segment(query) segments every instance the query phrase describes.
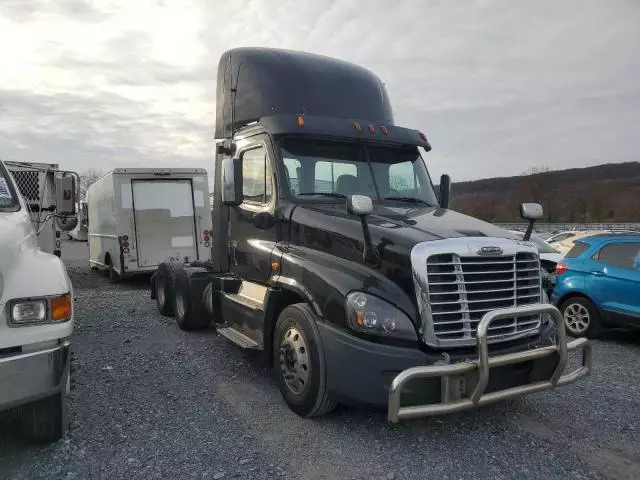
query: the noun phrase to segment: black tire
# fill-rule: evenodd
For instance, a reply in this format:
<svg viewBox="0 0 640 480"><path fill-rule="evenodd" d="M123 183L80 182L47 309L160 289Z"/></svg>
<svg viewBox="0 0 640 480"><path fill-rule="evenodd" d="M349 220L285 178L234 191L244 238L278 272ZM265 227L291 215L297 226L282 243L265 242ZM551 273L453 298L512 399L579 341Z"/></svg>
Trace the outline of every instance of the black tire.
<svg viewBox="0 0 640 480"><path fill-rule="evenodd" d="M603 332L600 313L592 301L584 297L578 296L567 298L562 304L560 310L564 319L565 328L568 334L574 337L586 337L592 339L599 338Z"/></svg>
<svg viewBox="0 0 640 480"><path fill-rule="evenodd" d="M35 443L48 443L53 442L62 438L66 432L68 426L67 419L66 394L66 388L64 387L64 391L37 401L33 402L22 407L22 422L24 435L31 441Z"/></svg>
<svg viewBox="0 0 640 480"><path fill-rule="evenodd" d="M273 338L273 361L277 382L285 401L291 410L302 417L308 418L320 416L330 412L335 408L336 402L330 398L327 388L324 353L316 323L316 318L310 307L303 303L287 306L280 315L277 321Z"/></svg>
<svg viewBox="0 0 640 480"><path fill-rule="evenodd" d="M176 272L174 280L174 297L173 301L175 318L180 329L187 331L202 329L209 327L209 318L205 313L201 302L201 298L197 298L192 302L192 293L189 276L183 268Z"/></svg>
<svg viewBox="0 0 640 480"><path fill-rule="evenodd" d="M113 264L110 263L108 267L108 273L109 281L113 283L114 283L118 282L120 278L118 274L113 265Z"/></svg>
<svg viewBox="0 0 640 480"><path fill-rule="evenodd" d="M182 268L179 264L168 262L160 264L155 274L155 290L157 310L164 316L172 317L174 314L174 279L177 272Z"/></svg>

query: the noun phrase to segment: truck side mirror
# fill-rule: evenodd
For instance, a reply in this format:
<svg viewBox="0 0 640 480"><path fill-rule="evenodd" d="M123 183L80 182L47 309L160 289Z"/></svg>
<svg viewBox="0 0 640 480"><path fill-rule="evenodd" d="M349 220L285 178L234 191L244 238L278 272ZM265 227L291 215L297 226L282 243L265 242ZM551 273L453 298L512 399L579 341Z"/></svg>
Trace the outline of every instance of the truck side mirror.
<svg viewBox="0 0 640 480"><path fill-rule="evenodd" d="M348 213L355 215L360 216L370 215L373 211L373 205L372 200L369 196L359 195L352 195L347 198L347 209Z"/></svg>
<svg viewBox="0 0 640 480"><path fill-rule="evenodd" d="M74 230L78 224L78 216L57 216L56 219L56 223L59 229L63 231L68 232Z"/></svg>
<svg viewBox="0 0 640 480"><path fill-rule="evenodd" d="M242 190L242 162L241 158L227 158L222 161L222 189L221 193L222 199L222 204L226 206L236 206L241 204L243 199Z"/></svg>
<svg viewBox="0 0 640 480"><path fill-rule="evenodd" d="M361 225L363 230L363 245L364 243L363 258L364 262L373 265L378 265L380 261L378 253L373 246L369 229L366 217L373 213L373 205L372 200L369 196L359 195L351 195L347 197L347 212L350 214L360 216Z"/></svg>
<svg viewBox="0 0 640 480"><path fill-rule="evenodd" d="M522 219L529 220L540 220L543 216L543 208L540 204L536 203L522 203L520 206L520 214Z"/></svg>
<svg viewBox="0 0 640 480"><path fill-rule="evenodd" d="M526 232L522 240L528 241L531 236L535 222L543 217L543 208L540 204L536 203L520 203L520 214L522 218L529 221L529 224Z"/></svg>
<svg viewBox="0 0 640 480"><path fill-rule="evenodd" d="M64 216L71 216L76 214L77 193L76 180L75 175L55 176L56 208L57 214Z"/></svg>
<svg viewBox="0 0 640 480"><path fill-rule="evenodd" d="M439 196L439 200L440 208L447 209L449 208L450 201L451 187L451 182L449 174L443 174L440 179L440 183L439 190L440 188Z"/></svg>

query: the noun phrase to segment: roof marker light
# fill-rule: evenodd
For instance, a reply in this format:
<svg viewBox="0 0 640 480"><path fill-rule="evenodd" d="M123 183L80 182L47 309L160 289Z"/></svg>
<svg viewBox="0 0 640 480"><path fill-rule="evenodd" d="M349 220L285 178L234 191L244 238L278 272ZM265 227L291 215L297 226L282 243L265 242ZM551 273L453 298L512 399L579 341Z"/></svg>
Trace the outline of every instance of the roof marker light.
<svg viewBox="0 0 640 480"><path fill-rule="evenodd" d="M375 134L375 130L374 126L370 123L368 125L368 130L369 130L371 134Z"/></svg>
<svg viewBox="0 0 640 480"><path fill-rule="evenodd" d="M361 126L359 122L355 121L354 123L354 127L356 131L361 132L362 129Z"/></svg>
<svg viewBox="0 0 640 480"><path fill-rule="evenodd" d="M380 129L383 135L388 135L388 130L386 126L381 126Z"/></svg>
<svg viewBox="0 0 640 480"><path fill-rule="evenodd" d="M420 137L423 141L427 142L427 138L425 134L421 132L419 132Z"/></svg>
<svg viewBox="0 0 640 480"><path fill-rule="evenodd" d="M297 122L300 127L304 126L304 120L302 116L300 114L297 118Z"/></svg>

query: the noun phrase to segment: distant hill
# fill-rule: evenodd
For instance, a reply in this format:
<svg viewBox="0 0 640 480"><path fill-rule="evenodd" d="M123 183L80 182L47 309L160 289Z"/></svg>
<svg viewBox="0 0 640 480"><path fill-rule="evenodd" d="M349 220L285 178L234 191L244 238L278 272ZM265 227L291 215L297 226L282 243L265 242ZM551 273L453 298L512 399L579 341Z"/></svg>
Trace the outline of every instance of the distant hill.
<svg viewBox="0 0 640 480"><path fill-rule="evenodd" d="M640 222L640 162L613 164L582 168L539 172L528 175L487 179L453 184L452 189L453 209L492 222L511 222L519 220L518 203L529 201L541 203L545 210L545 222Z"/></svg>

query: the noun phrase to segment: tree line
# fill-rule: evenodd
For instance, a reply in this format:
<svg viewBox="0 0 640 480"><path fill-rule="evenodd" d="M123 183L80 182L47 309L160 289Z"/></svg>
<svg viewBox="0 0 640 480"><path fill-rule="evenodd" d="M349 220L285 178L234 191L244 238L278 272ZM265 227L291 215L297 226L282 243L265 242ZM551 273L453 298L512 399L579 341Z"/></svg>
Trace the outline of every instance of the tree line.
<svg viewBox="0 0 640 480"><path fill-rule="evenodd" d="M519 220L518 204L522 202L536 202L543 205L545 214L544 222L574 222L583 223L636 222L640 220L640 162L612 164L577 169L553 170L547 167L531 169L516 177L496 178L453 184L452 195L455 210L492 222L513 222Z"/></svg>

